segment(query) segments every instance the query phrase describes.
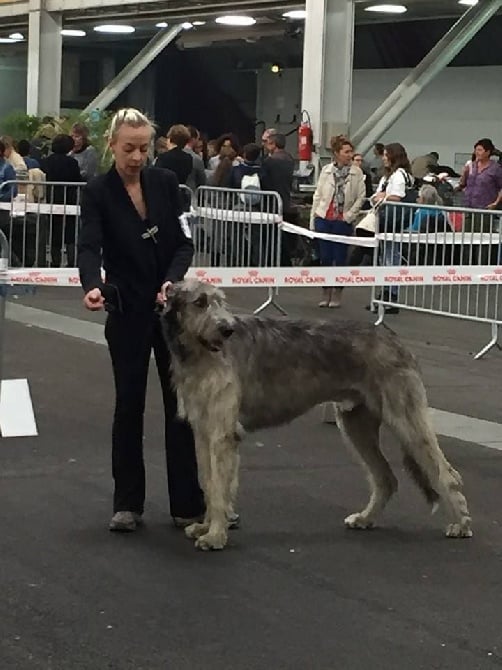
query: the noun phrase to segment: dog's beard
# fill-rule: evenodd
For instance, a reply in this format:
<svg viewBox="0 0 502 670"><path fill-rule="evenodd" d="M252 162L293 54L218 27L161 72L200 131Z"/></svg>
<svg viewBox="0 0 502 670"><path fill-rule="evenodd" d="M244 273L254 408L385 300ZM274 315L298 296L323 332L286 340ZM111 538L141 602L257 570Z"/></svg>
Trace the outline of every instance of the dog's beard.
<svg viewBox="0 0 502 670"><path fill-rule="evenodd" d="M224 343L223 337L209 341L201 336L198 337L199 341L205 348L211 352L216 353L221 351L223 347Z"/></svg>

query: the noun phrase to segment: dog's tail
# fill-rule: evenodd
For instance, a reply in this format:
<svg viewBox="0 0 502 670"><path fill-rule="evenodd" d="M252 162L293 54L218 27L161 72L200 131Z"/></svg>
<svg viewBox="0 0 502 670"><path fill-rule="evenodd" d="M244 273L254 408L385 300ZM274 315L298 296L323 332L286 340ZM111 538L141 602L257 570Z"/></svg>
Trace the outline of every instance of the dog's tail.
<svg viewBox="0 0 502 670"><path fill-rule="evenodd" d="M403 463L406 470L423 494L426 500L432 506L432 514L436 511L439 503L440 497L436 490L432 486L426 473L415 460L410 454L405 453L403 457Z"/></svg>

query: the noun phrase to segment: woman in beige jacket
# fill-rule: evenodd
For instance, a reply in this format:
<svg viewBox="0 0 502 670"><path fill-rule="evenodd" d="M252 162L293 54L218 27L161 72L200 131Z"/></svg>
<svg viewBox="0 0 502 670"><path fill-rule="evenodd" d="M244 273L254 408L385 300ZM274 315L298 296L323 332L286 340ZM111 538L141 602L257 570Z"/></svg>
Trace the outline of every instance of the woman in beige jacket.
<svg viewBox="0 0 502 670"><path fill-rule="evenodd" d="M354 148L350 140L342 136L332 137L331 146L334 161L322 169L313 199L310 228L321 233L349 236L353 234L353 226L364 202L366 190L363 172L360 168L352 164ZM319 240L320 259L323 266L346 266L348 248L346 244ZM324 287L319 307L339 307L341 303L341 288Z"/></svg>

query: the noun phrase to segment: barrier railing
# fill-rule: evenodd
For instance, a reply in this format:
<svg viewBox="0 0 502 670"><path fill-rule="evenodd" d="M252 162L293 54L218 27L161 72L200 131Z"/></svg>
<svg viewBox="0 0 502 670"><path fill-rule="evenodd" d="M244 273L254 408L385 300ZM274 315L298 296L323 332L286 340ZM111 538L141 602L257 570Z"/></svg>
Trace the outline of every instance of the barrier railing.
<svg viewBox="0 0 502 670"><path fill-rule="evenodd" d="M10 243L9 264L15 267L74 267L76 263L76 248L80 226L80 210L81 190L86 183L54 182L18 180L5 182L0 185L0 194L10 193L9 202L0 202L0 228L6 236Z"/></svg>
<svg viewBox="0 0 502 670"><path fill-rule="evenodd" d="M393 203L383 208L375 238L379 241L374 253L374 265L382 265L387 269L385 281L373 288L372 303L378 312L377 326L383 322L386 312L397 308L491 324L491 340L475 357L480 358L497 344L499 326L502 322L502 307L500 287L502 280L502 240L499 213L493 210L478 210Z"/></svg>
<svg viewBox="0 0 502 670"><path fill-rule="evenodd" d="M242 189L227 189L215 187L200 187L197 191L197 204L193 230L195 252L193 264L200 269L200 277L204 276L204 268L253 268L253 270L278 268L281 264L281 243L282 201L277 192ZM281 312L286 314L277 301L277 289L269 288L267 300L256 310L256 314L271 305ZM253 284L253 275L245 276L233 276L233 282L235 286Z"/></svg>
<svg viewBox="0 0 502 670"><path fill-rule="evenodd" d="M223 189L214 187L201 187L195 196L189 189L183 189L190 207L195 253L188 275L225 287L263 287L268 289L268 298L256 311L261 311L270 305L285 313L277 301L277 288L295 286L367 286L372 288L372 302L379 313L377 324L383 323L387 308L394 307L491 324L493 338L476 357L480 357L496 345L502 317L499 286L502 281L501 234L497 212L393 203L386 207L386 216L374 238L323 235L282 221L282 204L279 195L273 192ZM64 203L31 202L25 198L13 198L9 203L0 203L0 225L11 241L22 240L20 260L26 260L30 252L34 260L33 267L12 267L3 271L0 280L8 284L73 286L80 284L77 270L70 262L64 233L68 225L73 226L77 242L80 217L80 191L83 184L48 183L43 185L46 199L48 187L63 187L61 199L69 199L68 189L76 188L75 204ZM281 232L365 247L373 254L373 265L358 267L288 267L281 256L284 248ZM61 250L59 268L52 255L56 217L61 217L63 225L57 230L56 250ZM32 253L28 243L30 239L46 253ZM421 222L413 227L417 211L421 212ZM9 266L15 260L11 251ZM16 239L15 230L23 231Z"/></svg>

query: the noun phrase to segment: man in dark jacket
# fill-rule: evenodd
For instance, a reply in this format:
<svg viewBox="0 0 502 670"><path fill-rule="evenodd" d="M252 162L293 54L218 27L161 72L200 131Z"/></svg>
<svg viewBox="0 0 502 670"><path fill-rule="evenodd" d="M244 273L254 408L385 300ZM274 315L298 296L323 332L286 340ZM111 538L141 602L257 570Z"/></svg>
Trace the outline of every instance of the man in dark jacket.
<svg viewBox="0 0 502 670"><path fill-rule="evenodd" d="M281 134L270 135L268 142L268 147L269 155L265 160L263 164L266 189L278 192L281 197L283 204L283 211L286 219L286 214L291 213L291 195L293 176L295 165L293 157L285 150L286 142L286 137Z"/></svg>
<svg viewBox="0 0 502 670"><path fill-rule="evenodd" d="M51 147L52 153L41 161L41 169L45 173L47 182L83 182L77 160L67 155L73 148L74 142L70 135L59 134L54 137ZM53 267L60 267L62 262L62 252L66 246L67 260L68 267L74 267L76 262L76 249L75 245L77 220L76 216L63 214L61 215L49 214L49 235L51 242L51 258ZM53 186L49 185L46 190L48 203L67 205L76 205L78 200L78 192L77 187L64 185Z"/></svg>
<svg viewBox="0 0 502 670"><path fill-rule="evenodd" d="M272 134L268 139L267 143L268 155L263 164L264 173L263 188L272 191L276 191L282 199L284 220L292 223L296 223L296 212L292 205L291 199L291 195L295 163L293 157L285 150L286 144L286 137L282 134ZM291 259L292 245L295 243L293 235L284 234L282 237L281 256L281 265L291 265Z"/></svg>
<svg viewBox="0 0 502 670"><path fill-rule="evenodd" d="M154 167L168 169L175 173L179 184L185 184L192 171L193 165L193 160L191 155L183 150L190 138L190 134L188 130L184 125L179 124L171 127L167 133L166 144L168 150L159 155Z"/></svg>

